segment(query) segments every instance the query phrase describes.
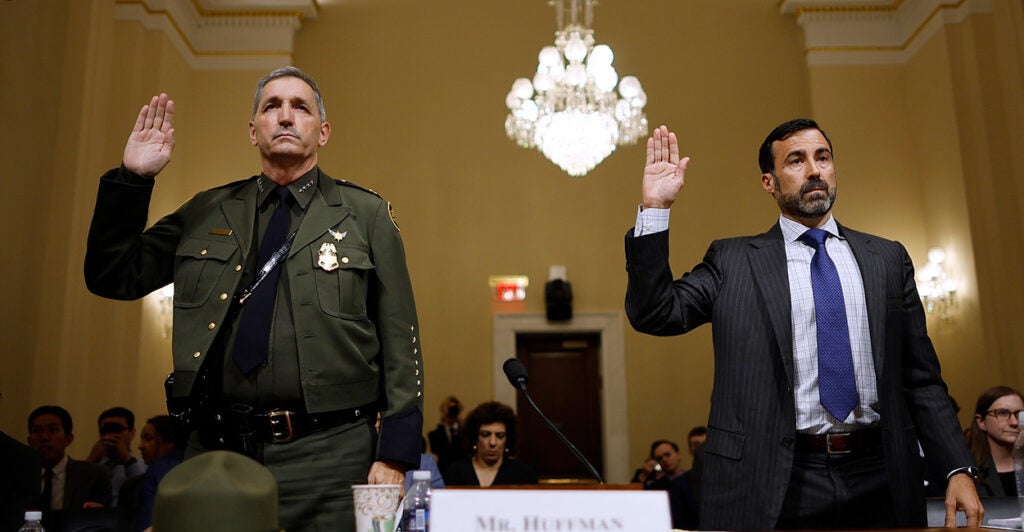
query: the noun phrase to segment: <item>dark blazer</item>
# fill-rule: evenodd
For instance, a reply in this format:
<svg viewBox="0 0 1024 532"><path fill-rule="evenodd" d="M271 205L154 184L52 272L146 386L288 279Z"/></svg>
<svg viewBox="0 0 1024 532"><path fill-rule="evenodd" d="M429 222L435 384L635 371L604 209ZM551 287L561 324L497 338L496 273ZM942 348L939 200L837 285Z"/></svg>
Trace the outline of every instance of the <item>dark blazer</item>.
<svg viewBox="0 0 1024 532"><path fill-rule="evenodd" d="M24 521L24 512L28 509L35 509L39 506L41 487L41 473L40 457L34 449L0 431L0 532L16 531Z"/></svg>
<svg viewBox="0 0 1024 532"><path fill-rule="evenodd" d="M762 235L713 241L701 263L682 277L674 280L668 263L669 231L634 238L632 230L625 237L628 277L625 311L635 330L656 335L677 335L711 322L713 330L715 372L700 492L700 527L707 529L769 529L775 527L786 493L794 457L795 417L791 305L785 247L778 223ZM902 244L839 226L840 233L848 241L863 278L879 400L878 407L889 479L898 522L907 526L926 526L926 517L918 443L942 471L973 465L940 374L940 366L926 330L924 311L917 292L911 260Z"/></svg>
<svg viewBox="0 0 1024 532"><path fill-rule="evenodd" d="M443 473L454 462L466 454L461 447L457 434L452 436L450 442L448 438L449 428L443 424L438 424L436 428L428 433L428 437L431 451L437 456L437 463L439 468Z"/></svg>
<svg viewBox="0 0 1024 532"><path fill-rule="evenodd" d="M531 466L510 458L505 457L502 462L491 486L508 485L539 484L539 480L535 471ZM481 486L470 457L466 457L455 461L446 471L444 475L446 486Z"/></svg>
<svg viewBox="0 0 1024 532"><path fill-rule="evenodd" d="M62 510L80 510L85 502L97 502L106 507L110 507L112 503L112 489L109 475L105 468L99 465L77 460L69 459L66 468L66 478Z"/></svg>
<svg viewBox="0 0 1024 532"><path fill-rule="evenodd" d="M303 399L308 412L315 413L360 407L374 402L383 409L375 459L399 461L416 468L421 454L423 369L417 318L403 244L389 204L375 193L316 170L320 177L286 259ZM154 180L133 174L123 167L109 171L101 179L87 246L84 269L87 287L95 294L113 299L136 299L174 281L173 324L174 396L187 397L201 364L213 347L244 276L242 266L255 248L253 235L257 210L258 176L198 193L193 198L145 230ZM333 266L319 265L326 247L336 254Z"/></svg>
<svg viewBox="0 0 1024 532"><path fill-rule="evenodd" d="M990 456L987 462L980 467L980 474L975 482L980 497L1005 497L1007 494L1004 489L1000 475L995 466L994 461Z"/></svg>

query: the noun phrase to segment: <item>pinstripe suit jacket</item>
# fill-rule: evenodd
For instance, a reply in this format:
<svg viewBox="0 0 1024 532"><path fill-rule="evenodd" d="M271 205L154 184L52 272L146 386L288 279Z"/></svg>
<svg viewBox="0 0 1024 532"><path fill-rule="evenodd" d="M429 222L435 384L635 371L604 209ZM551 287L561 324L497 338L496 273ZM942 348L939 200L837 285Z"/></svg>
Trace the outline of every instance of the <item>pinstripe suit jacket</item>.
<svg viewBox="0 0 1024 532"><path fill-rule="evenodd" d="M680 335L708 322L712 323L715 371L701 491L700 525L702 529L771 529L777 522L789 481L794 456L795 422L791 304L784 241L778 223L762 235L713 241L700 265L674 280L668 262L668 231L637 237L626 234L628 284L625 307L631 324L638 331L655 335ZM863 279L878 392L878 410L892 495L900 524L925 527L926 519L918 443L944 472L972 464L940 374L939 362L926 332L925 317L915 284L912 262L901 244L839 226L858 263Z"/></svg>

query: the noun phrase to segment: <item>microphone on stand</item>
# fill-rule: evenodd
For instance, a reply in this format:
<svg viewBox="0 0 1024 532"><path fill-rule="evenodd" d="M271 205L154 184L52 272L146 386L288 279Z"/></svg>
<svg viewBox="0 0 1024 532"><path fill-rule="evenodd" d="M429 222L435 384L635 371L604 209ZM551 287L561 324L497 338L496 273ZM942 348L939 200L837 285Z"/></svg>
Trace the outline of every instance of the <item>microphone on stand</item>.
<svg viewBox="0 0 1024 532"><path fill-rule="evenodd" d="M521 391L528 401L531 406L547 425L572 452L586 467L591 475L599 484L604 484L602 477L591 463L584 456L567 438L562 432L557 429L554 425L543 413L535 403L527 391L528 374L524 366L519 359L513 357L505 361L503 365L503 370L511 385Z"/></svg>

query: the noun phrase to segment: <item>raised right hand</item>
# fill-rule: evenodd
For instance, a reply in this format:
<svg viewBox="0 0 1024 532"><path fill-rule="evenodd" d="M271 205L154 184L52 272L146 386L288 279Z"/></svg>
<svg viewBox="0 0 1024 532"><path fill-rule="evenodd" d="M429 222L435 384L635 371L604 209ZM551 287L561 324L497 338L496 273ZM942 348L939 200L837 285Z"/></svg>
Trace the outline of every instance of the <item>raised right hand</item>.
<svg viewBox="0 0 1024 532"><path fill-rule="evenodd" d="M652 137L648 139L647 148L646 164L643 175L642 196L642 204L644 208L669 208L675 201L681 188L684 184L684 176L690 157L679 158L678 142L675 134L669 131L667 127L663 125L654 130Z"/></svg>
<svg viewBox="0 0 1024 532"><path fill-rule="evenodd" d="M152 98L149 104L142 107L126 144L123 157L123 164L128 170L147 177L154 177L169 163L174 145L174 131L173 126L174 104L165 93Z"/></svg>

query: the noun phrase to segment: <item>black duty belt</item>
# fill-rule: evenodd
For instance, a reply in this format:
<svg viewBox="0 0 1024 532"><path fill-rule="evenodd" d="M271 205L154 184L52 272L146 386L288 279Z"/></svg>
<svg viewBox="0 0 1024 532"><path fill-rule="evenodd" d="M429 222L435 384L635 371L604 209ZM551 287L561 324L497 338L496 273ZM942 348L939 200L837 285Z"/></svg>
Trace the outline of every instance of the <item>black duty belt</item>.
<svg viewBox="0 0 1024 532"><path fill-rule="evenodd" d="M880 446L882 442L881 428L874 427L851 432L822 434L815 435L798 433L796 439L796 449L801 452L825 452L829 454L846 454Z"/></svg>
<svg viewBox="0 0 1024 532"><path fill-rule="evenodd" d="M284 443L337 426L354 422L362 418L365 410L358 408L310 414L278 409L252 415L252 427L257 438L272 443Z"/></svg>
<svg viewBox="0 0 1024 532"><path fill-rule="evenodd" d="M225 448L249 454L254 443L286 443L334 427L355 422L376 411L370 405L356 408L311 414L281 409L273 409L257 413L250 405L234 404L226 408L219 408L200 414L196 428L203 445L209 448Z"/></svg>

